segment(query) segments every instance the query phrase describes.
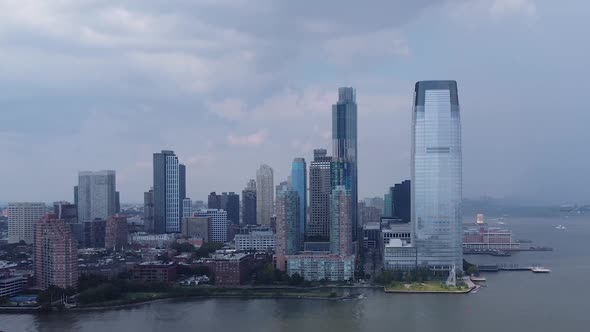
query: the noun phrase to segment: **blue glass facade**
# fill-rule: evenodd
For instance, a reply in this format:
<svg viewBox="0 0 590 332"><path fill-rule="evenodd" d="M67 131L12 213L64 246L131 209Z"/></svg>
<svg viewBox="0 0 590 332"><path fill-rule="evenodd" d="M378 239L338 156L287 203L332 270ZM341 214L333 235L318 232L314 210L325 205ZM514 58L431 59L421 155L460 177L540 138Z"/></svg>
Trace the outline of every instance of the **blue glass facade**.
<svg viewBox="0 0 590 332"><path fill-rule="evenodd" d="M449 270L454 265L457 270L462 270L462 221L461 214L462 192L462 152L460 115L456 81L424 81L416 83L413 117L412 148L412 195L411 200L412 206L413 242L417 250L418 264L426 265L435 270Z"/></svg>
<svg viewBox="0 0 590 332"><path fill-rule="evenodd" d="M299 223L300 239L302 239L301 244L305 238L306 230L307 204L307 169L305 159L301 158L295 158L292 164L292 171L291 176L292 186L294 190L298 193L299 199L299 210L300 208Z"/></svg>
<svg viewBox="0 0 590 332"><path fill-rule="evenodd" d="M353 241L356 241L358 233L358 181L357 176L358 172L357 147L357 112L356 95L355 90L351 87L343 87L339 89L339 99L337 103L332 106L332 128L333 150L333 156L335 160L345 161L350 163L350 189L352 197L353 207L352 233Z"/></svg>

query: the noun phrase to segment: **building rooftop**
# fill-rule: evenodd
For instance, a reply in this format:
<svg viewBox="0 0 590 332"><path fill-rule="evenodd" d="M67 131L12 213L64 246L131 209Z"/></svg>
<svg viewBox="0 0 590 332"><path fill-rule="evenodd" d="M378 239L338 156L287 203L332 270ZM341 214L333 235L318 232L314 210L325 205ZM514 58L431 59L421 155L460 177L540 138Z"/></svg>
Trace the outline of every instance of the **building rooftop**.
<svg viewBox="0 0 590 332"><path fill-rule="evenodd" d="M407 247L413 247L405 241L400 240L402 239L392 238L394 239L389 239L389 242L384 246L387 248L393 248L398 247L396 248Z"/></svg>
<svg viewBox="0 0 590 332"><path fill-rule="evenodd" d="M175 264L174 262L170 262L154 261L148 261L144 262L138 264L141 266L158 266L162 267L171 266Z"/></svg>

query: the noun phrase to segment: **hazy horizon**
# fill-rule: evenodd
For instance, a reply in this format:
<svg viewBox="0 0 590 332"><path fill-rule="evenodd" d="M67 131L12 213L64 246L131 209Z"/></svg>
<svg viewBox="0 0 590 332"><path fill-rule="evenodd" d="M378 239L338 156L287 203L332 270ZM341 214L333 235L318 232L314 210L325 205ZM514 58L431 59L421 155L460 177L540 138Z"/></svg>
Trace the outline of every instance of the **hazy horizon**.
<svg viewBox="0 0 590 332"><path fill-rule="evenodd" d="M115 169L122 202L141 202L145 191L152 187L152 153L172 149L187 167L187 195L194 200L206 200L208 192L241 192L261 164L269 164L275 171L275 185L288 177L293 158L304 157L309 165L315 148L325 148L331 153L331 105L336 102L338 86L354 86L358 104L359 198L382 196L391 185L410 178L411 116L414 83L419 80L448 79L457 81L462 120L464 198L487 196L537 204L590 204L590 158L584 143L590 141L588 106L584 103L590 84L585 78L590 74L590 48L584 41L590 24L585 19L590 3L579 0L562 3L548 0L346 1L283 1L209 0L169 2L127 0L116 3L68 1L44 2L25 0L15 3L0 1L0 90L0 152L0 202L73 200L78 171Z"/></svg>

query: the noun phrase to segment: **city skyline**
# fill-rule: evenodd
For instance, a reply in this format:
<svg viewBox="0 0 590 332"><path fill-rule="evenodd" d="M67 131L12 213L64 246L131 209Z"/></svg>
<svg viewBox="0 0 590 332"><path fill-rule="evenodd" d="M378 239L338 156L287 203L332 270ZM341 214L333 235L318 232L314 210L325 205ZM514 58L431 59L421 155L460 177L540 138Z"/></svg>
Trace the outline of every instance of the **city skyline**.
<svg viewBox="0 0 590 332"><path fill-rule="evenodd" d="M462 104L472 112L464 118L465 198L486 195L560 204L580 202L590 194L587 171L590 165L582 143L590 138L585 128L589 114L576 96L585 96L585 77L590 69L587 45L583 44L583 15L590 7L588 2L573 0L564 5L546 0L516 0L378 1L369 7L359 2L340 7L330 0L316 5L312 13L305 2L265 1L251 8L243 1L148 5L149 1L117 4L101 3L91 8L77 1L49 2L15 11L7 4L0 24L4 48L0 60L6 70L0 79L4 94L1 100L0 148L9 162L0 164L0 188L0 201L55 201L69 198L78 171L89 169L115 169L123 202L140 202L151 181L151 152L172 148L187 165L188 197L202 201L210 190L238 192L262 162L274 167L277 178L287 178L293 156L312 160L312 148L330 148L330 109L339 86L353 86L357 90L359 109L359 197L382 195L389 185L409 178L411 86L415 81L430 79L456 79L462 86ZM73 153L76 159L65 164L54 147ZM362 163L379 155L380 163ZM261 17L254 7L269 13Z"/></svg>

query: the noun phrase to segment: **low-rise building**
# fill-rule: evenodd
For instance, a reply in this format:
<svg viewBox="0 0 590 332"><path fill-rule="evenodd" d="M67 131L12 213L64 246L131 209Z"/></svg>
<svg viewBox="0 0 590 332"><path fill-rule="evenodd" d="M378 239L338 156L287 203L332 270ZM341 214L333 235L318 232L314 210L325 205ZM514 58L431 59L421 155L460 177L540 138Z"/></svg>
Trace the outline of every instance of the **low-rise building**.
<svg viewBox="0 0 590 332"><path fill-rule="evenodd" d="M0 278L0 298L12 296L22 291L27 283L27 278L19 276Z"/></svg>
<svg viewBox="0 0 590 332"><path fill-rule="evenodd" d="M131 235L131 243L137 245L141 246L154 247L167 247L176 240L175 234L151 234L140 232L142 233L135 233Z"/></svg>
<svg viewBox="0 0 590 332"><path fill-rule="evenodd" d="M286 256L286 267L287 273L291 276L296 273L302 276L305 280L312 281L328 280L329 281L348 281L353 280L355 269L355 255L343 256L325 253L304 252L297 255L292 255Z"/></svg>
<svg viewBox="0 0 590 332"><path fill-rule="evenodd" d="M238 286L246 283L254 265L254 256L250 254L232 252L228 253L223 253L215 254L211 257L199 261L194 264L196 266L206 266L214 277L215 285L220 286Z"/></svg>
<svg viewBox="0 0 590 332"><path fill-rule="evenodd" d="M416 248L401 239L393 238L388 241L384 246L383 259L383 268L386 270L392 270L407 271L414 270L417 266L417 252Z"/></svg>
<svg viewBox="0 0 590 332"><path fill-rule="evenodd" d="M269 231L253 231L248 234L237 234L234 239L235 243L236 250L246 251L247 250L254 250L259 251L274 250L276 245L276 239L275 235L272 231L268 230Z"/></svg>
<svg viewBox="0 0 590 332"><path fill-rule="evenodd" d="M468 250L511 250L520 248L520 243L516 242L513 242L512 233L510 230L482 226L478 228L471 228L464 230L463 237L463 249Z"/></svg>
<svg viewBox="0 0 590 332"><path fill-rule="evenodd" d="M398 239L406 243L411 244L411 223L406 223L390 220L382 221L381 226L381 236L380 240L381 252L383 253L385 245L389 243L391 239Z"/></svg>
<svg viewBox="0 0 590 332"><path fill-rule="evenodd" d="M134 266L131 271L132 279L141 281L149 283L161 282L168 283L175 281L177 278L177 264L173 262L169 262L165 263L160 261L152 261L150 262L146 262L140 263Z"/></svg>

